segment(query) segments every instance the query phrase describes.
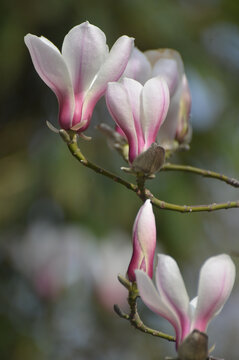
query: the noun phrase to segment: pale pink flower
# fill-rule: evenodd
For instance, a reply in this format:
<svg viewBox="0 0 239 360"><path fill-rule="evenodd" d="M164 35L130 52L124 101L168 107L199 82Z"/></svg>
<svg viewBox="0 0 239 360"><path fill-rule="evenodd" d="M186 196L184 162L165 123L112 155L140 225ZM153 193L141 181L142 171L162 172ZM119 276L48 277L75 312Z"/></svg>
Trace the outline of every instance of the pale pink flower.
<svg viewBox="0 0 239 360"><path fill-rule="evenodd" d="M104 33L97 27L88 22L84 22L70 30L70 32L65 36L62 47L62 54L50 41L43 37L39 37L29 34L25 36L25 42L28 48L35 68L41 78L53 91L56 95L59 103L59 121L61 128L68 130L70 129L81 132L85 130L89 125L93 110L97 102L105 92L108 81L117 81L124 71L131 53L133 44L133 39L126 36L121 36L114 44L110 52L106 43L106 38Z"/></svg>
<svg viewBox="0 0 239 360"><path fill-rule="evenodd" d="M14 241L7 242L6 247L7 253L17 271L24 275L30 282L39 296L48 299L54 299L61 295L63 291L68 289L72 286L77 283L85 282L90 283L91 262L93 262L92 253L92 243L95 239L86 231L71 226L65 227L54 227L49 223L33 223L21 239L17 237Z"/></svg>
<svg viewBox="0 0 239 360"><path fill-rule="evenodd" d="M121 128L127 139L129 144L129 162L132 164L135 159L142 153L146 151L155 141L159 130L167 114L169 103L169 91L166 81L160 77L156 77L147 81L144 86L135 80L123 77L122 82L110 82L107 87L106 96L106 101L108 109L117 125Z"/></svg>
<svg viewBox="0 0 239 360"><path fill-rule="evenodd" d="M195 329L205 332L209 323L215 315L221 311L231 292L235 278L235 266L231 259L228 255L224 254L209 258L202 267L200 273L198 289L198 296L190 302L178 265L172 257L160 254L158 257L158 264L156 270L156 288L152 281L146 273L137 269L136 274L137 283L140 295L144 303L154 312L168 320L173 326L175 330L177 346L183 341L185 337Z"/></svg>
<svg viewBox="0 0 239 360"><path fill-rule="evenodd" d="M170 104L167 116L159 132L157 139L161 145L167 148L168 142L176 139L180 142L183 142L188 132L188 124L191 106L191 97L186 76L184 72L184 68L181 56L177 51L170 49L166 49L150 50L143 53L135 47L131 56L123 76L135 79L136 80L143 84L153 77L160 76L164 78L169 88L170 96Z"/></svg>
<svg viewBox="0 0 239 360"><path fill-rule="evenodd" d="M141 206L134 223L132 236L133 238L133 252L131 260L128 269L127 273L129 280L133 282L136 281L135 270L143 270L151 279L153 275L153 266L154 258L156 243L156 228L155 219L151 203L149 199Z"/></svg>

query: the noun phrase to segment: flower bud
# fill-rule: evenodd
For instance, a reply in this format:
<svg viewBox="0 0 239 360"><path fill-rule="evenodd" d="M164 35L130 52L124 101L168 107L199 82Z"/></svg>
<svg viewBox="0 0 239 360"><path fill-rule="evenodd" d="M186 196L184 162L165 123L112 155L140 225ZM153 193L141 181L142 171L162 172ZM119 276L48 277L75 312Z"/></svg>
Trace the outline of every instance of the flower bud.
<svg viewBox="0 0 239 360"><path fill-rule="evenodd" d="M135 270L143 270L151 279L153 274L153 265L156 243L156 228L155 219L152 207L150 200L146 200L146 201L141 207L138 213L134 223L133 230L133 252L131 260L128 269L127 273L129 280L133 282L136 281Z"/></svg>

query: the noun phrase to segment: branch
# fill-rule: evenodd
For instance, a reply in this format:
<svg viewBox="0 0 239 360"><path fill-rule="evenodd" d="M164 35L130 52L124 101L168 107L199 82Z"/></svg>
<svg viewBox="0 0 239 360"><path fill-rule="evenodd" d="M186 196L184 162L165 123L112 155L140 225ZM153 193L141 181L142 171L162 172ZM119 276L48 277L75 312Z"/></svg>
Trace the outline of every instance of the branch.
<svg viewBox="0 0 239 360"><path fill-rule="evenodd" d="M114 174L102 168L87 160L79 148L77 142L77 134L73 133L74 134L69 133L64 130L60 130L59 132L64 141L66 142L69 149L73 156L83 165L104 176L105 176L118 183L137 194L138 197L143 201L149 198L154 206L163 210L177 211L178 212L187 213L207 211L209 212L217 210L233 208L239 208L239 200L234 201L230 201L223 203L214 203L207 205L179 205L171 203L168 203L157 198L147 189L144 188L144 178L140 179L137 179L138 183L138 186L129 182Z"/></svg>
<svg viewBox="0 0 239 360"><path fill-rule="evenodd" d="M175 337L156 330L152 329L144 324L141 319L138 313L137 306L137 299L139 296L137 287L136 283L131 283L126 279L125 279L120 275L119 274L118 278L121 283L122 284L128 289L129 293L128 297L128 301L130 308L130 314L126 314L120 309L118 305L114 305L114 309L117 314L118 315L122 318L129 321L134 327L142 332L158 337L165 339L169 341L174 342L176 341Z"/></svg>
<svg viewBox="0 0 239 360"><path fill-rule="evenodd" d="M233 178L230 178L224 175L213 171L202 169L196 167L184 165L178 165L169 163L165 163L161 169L161 171L180 171L189 172L200 175L204 177L212 178L225 182L230 185L234 187L239 187L239 181Z"/></svg>
<svg viewBox="0 0 239 360"><path fill-rule="evenodd" d="M183 213L187 213L198 212L206 211L209 212L223 209L238 208L239 206L239 200L234 201L230 201L223 203L214 203L207 205L179 205L171 203L168 203L157 198L147 189L146 188L145 194L147 199L150 199L153 205L158 208L165 210L175 211Z"/></svg>
<svg viewBox="0 0 239 360"><path fill-rule="evenodd" d="M107 177L133 191L135 192L139 191L137 186L133 184L128 182L114 174L102 168L87 160L83 154L78 146L77 141L77 134L73 134L72 136L64 130L60 130L59 132L64 141L66 142L69 149L73 156L83 165L89 168L98 173Z"/></svg>

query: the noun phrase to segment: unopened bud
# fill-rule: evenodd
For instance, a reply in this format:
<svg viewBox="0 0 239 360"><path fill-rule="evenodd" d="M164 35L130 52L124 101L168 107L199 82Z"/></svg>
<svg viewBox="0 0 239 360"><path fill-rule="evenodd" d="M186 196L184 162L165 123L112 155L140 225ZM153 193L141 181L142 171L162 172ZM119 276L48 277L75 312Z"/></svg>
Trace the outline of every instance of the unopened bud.
<svg viewBox="0 0 239 360"><path fill-rule="evenodd" d="M153 265L156 243L156 228L155 219L152 207L150 200L146 200L146 201L141 207L138 213L134 223L133 230L133 252L131 260L128 269L127 274L130 281L132 282L136 281L135 270L142 270L148 274L152 279L153 273Z"/></svg>

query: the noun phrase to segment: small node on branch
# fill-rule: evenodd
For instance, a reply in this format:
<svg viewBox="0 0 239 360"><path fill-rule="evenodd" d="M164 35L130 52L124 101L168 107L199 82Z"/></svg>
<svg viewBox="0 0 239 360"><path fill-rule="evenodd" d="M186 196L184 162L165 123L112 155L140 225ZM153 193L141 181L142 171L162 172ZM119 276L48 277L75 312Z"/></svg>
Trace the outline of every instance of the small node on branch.
<svg viewBox="0 0 239 360"><path fill-rule="evenodd" d="M71 143L72 140L70 135L66 130L62 129L61 130L60 128L59 133L62 138L67 144Z"/></svg>
<svg viewBox="0 0 239 360"><path fill-rule="evenodd" d="M79 135L78 133L79 137L86 141L91 141L92 139L92 137L88 136L83 133L79 133Z"/></svg>
<svg viewBox="0 0 239 360"><path fill-rule="evenodd" d="M48 121L46 121L47 127L53 132L58 134L59 133L59 129L58 129Z"/></svg>
<svg viewBox="0 0 239 360"><path fill-rule="evenodd" d="M119 281L127 290L131 290L132 285L131 284L129 280L122 276L123 275L118 274L118 276L117 276Z"/></svg>
<svg viewBox="0 0 239 360"><path fill-rule="evenodd" d="M117 304L114 304L113 308L115 312L118 316L127 320L129 320L129 315L125 313L121 310Z"/></svg>

